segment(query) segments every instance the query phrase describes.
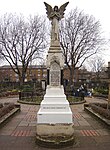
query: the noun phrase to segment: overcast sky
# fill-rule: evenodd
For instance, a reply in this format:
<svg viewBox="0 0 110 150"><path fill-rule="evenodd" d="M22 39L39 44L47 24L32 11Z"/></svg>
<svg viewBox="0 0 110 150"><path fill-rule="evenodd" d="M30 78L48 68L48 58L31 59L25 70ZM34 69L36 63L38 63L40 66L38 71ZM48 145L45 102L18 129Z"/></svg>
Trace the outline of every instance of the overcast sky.
<svg viewBox="0 0 110 150"><path fill-rule="evenodd" d="M85 13L92 15L97 19L95 20L99 20L102 26L102 31L104 32L104 36L107 38L110 38L110 16L109 18L110 12L110 0L70 0L65 12L66 13L67 13L71 10L77 7L82 10L84 10ZM0 15L1 15L5 13L11 13L9 12L20 14L20 13L24 15L25 16L34 15L38 14L41 15L45 15L45 10L44 1L51 5L53 8L55 5L60 6L66 2L69 1L67 0L0 0ZM104 58L106 58L106 61L110 61L110 48L108 47L105 54L105 51L104 54Z"/></svg>

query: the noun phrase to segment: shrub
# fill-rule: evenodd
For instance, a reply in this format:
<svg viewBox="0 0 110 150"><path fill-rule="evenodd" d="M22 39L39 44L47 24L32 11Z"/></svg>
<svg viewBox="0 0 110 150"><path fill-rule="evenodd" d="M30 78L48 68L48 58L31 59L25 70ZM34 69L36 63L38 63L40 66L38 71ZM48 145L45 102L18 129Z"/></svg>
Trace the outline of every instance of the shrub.
<svg viewBox="0 0 110 150"><path fill-rule="evenodd" d="M100 88L96 88L94 89L97 94L101 94L108 95L108 91L110 91L108 89Z"/></svg>
<svg viewBox="0 0 110 150"><path fill-rule="evenodd" d="M27 92L30 91L28 92L33 91L33 87L32 87L29 85L22 85L20 89L20 90L24 92Z"/></svg>

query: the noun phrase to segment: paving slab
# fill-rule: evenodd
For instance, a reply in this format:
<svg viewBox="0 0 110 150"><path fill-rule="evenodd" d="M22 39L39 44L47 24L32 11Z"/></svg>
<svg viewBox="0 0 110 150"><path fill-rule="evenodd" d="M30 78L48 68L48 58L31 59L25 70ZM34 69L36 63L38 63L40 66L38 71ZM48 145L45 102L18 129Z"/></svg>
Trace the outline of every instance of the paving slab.
<svg viewBox="0 0 110 150"><path fill-rule="evenodd" d="M100 133L100 135L104 136L108 135L109 136L110 135L110 131L106 129L99 129L95 130L99 133Z"/></svg>
<svg viewBox="0 0 110 150"><path fill-rule="evenodd" d="M105 136L95 137L94 138L95 141L100 144L105 143L109 143L110 146L110 136L106 135ZM109 147L109 149L110 149L110 148Z"/></svg>

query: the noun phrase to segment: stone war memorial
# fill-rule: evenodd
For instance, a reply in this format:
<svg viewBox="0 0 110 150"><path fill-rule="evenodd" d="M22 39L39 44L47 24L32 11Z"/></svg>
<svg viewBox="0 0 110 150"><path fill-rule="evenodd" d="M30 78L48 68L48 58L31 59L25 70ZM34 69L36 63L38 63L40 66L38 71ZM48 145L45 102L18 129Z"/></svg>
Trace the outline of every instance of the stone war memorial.
<svg viewBox="0 0 110 150"><path fill-rule="evenodd" d="M74 130L73 115L69 105L68 99L67 101L66 96L64 93L63 82L63 76L64 58L61 50L59 36L59 22L64 16L64 12L69 2L67 2L60 7L56 6L55 5L53 9L48 3L44 2L46 9L46 13L48 18L51 22L51 38L50 47L48 51L46 66L47 66L47 84L46 93L44 96L44 98L41 103L39 111L37 113L36 137L36 139L38 144L47 145L51 145L55 146L66 145L72 144L74 140Z"/></svg>

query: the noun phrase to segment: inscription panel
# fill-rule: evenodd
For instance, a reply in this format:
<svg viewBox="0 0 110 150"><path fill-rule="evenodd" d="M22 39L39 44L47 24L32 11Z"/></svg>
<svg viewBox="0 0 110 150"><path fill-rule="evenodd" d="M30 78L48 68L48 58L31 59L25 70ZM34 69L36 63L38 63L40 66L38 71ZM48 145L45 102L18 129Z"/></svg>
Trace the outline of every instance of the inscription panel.
<svg viewBox="0 0 110 150"><path fill-rule="evenodd" d="M66 109L66 107L43 107L43 109Z"/></svg>
<svg viewBox="0 0 110 150"><path fill-rule="evenodd" d="M51 65L50 70L50 85L53 86L59 86L60 84L60 66L55 62Z"/></svg>
<svg viewBox="0 0 110 150"><path fill-rule="evenodd" d="M51 71L51 85L54 86L59 86L60 78L60 72L58 71Z"/></svg>

